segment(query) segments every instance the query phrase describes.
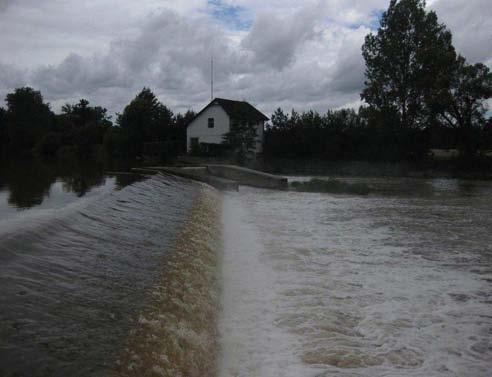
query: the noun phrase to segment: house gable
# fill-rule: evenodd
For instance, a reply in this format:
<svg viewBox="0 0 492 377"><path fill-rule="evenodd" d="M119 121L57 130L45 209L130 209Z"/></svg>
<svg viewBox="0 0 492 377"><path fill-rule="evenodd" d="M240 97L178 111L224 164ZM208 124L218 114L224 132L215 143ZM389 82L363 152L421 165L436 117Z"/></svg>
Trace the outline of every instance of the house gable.
<svg viewBox="0 0 492 377"><path fill-rule="evenodd" d="M200 143L204 143L221 144L223 140L223 135L229 132L230 128L230 117L220 105L212 105L214 106L209 106L200 112L187 127L187 149L190 150L191 138L198 138ZM213 119L213 128L209 128L209 119Z"/></svg>
<svg viewBox="0 0 492 377"><path fill-rule="evenodd" d="M187 130L187 150L191 151L191 145L196 142L198 143L221 144L223 140L224 135L229 132L231 123L236 121L241 122L247 122L257 127L257 134L256 151L261 153L263 138L263 124L268 118L263 114L247 102L216 98L202 109L188 125ZM213 127L208 127L211 123L208 119L213 119Z"/></svg>

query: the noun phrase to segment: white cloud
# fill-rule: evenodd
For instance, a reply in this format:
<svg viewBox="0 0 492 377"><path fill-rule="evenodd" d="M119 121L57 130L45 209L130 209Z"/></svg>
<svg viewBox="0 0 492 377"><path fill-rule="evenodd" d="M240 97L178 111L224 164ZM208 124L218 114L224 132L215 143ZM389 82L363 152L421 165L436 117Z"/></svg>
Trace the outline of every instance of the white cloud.
<svg viewBox="0 0 492 377"><path fill-rule="evenodd" d="M362 88L364 65L360 49L364 39L379 12L387 6L388 0L308 0L300 2L296 0L222 0L221 4L242 7L241 17L251 18L250 30L234 29L232 24L212 14L206 0L171 1L143 0L136 2L128 0L86 1L68 1L0 0L0 96L17 86L29 84L40 90L56 110L66 101L76 101L82 97L106 107L112 112L120 112L132 97L145 86L150 87L162 101L179 112L192 107L197 110L209 100L210 58L213 52L215 66L216 96L249 100L268 114L277 107L305 109L312 107L322 111L335 107L360 105L359 94ZM436 0L432 5L441 20L448 24L454 35L457 48L471 60L492 61L490 7L485 7L486 0L470 0L461 11L458 0Z"/></svg>

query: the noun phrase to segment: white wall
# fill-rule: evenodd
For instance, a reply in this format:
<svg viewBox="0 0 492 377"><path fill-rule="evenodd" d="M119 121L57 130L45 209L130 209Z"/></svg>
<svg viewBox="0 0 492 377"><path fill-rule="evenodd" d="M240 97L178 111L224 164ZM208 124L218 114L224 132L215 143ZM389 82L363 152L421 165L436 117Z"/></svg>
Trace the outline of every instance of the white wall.
<svg viewBox="0 0 492 377"><path fill-rule="evenodd" d="M190 123L187 128L187 151L190 152L190 138L198 138L200 143L210 143L221 144L225 133L229 132L230 126L230 118L220 105L213 105L208 108ZM208 118L214 118L214 128L208 128Z"/></svg>
<svg viewBox="0 0 492 377"><path fill-rule="evenodd" d="M263 152L264 132L264 121L262 121L255 127L257 127L256 131L257 133L256 148L255 152L257 153L261 153Z"/></svg>

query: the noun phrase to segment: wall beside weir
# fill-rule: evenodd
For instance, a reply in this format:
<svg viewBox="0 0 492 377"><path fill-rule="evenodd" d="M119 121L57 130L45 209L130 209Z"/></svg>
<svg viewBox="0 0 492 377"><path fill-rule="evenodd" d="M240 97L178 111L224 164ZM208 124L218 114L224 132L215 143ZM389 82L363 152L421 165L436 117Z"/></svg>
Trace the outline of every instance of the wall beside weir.
<svg viewBox="0 0 492 377"><path fill-rule="evenodd" d="M286 178L246 168L230 165L207 165L207 169L210 174L216 176L235 181L240 184L265 188L279 189L283 189L287 188L288 182Z"/></svg>

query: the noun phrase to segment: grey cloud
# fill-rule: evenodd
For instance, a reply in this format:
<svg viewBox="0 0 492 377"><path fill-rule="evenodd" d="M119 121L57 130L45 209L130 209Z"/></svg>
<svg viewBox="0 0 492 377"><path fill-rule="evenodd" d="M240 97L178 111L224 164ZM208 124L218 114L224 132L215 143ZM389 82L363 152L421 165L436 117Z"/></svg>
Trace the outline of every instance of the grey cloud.
<svg viewBox="0 0 492 377"><path fill-rule="evenodd" d="M0 0L0 12L5 11L13 2L13 0Z"/></svg>
<svg viewBox="0 0 492 377"><path fill-rule="evenodd" d="M89 93L97 88L112 87L128 87L125 77L120 71L114 60L107 58L85 58L76 54L70 54L62 63L57 66L50 66L38 69L32 74L32 82L53 95L69 95L73 93Z"/></svg>
<svg viewBox="0 0 492 377"><path fill-rule="evenodd" d="M363 26L355 30L345 24L364 15L359 1L351 0L350 4L360 4L357 13L353 18L346 9L343 23L327 21L337 2L331 1L330 12L326 12L326 2L310 1L284 12L267 9L257 17L250 31L236 31L228 29L205 14L181 15L169 10L162 10L149 16L132 19L130 32L115 21L109 23L122 32L119 37L110 36L107 44L97 42L98 48L87 47L85 32L72 38L85 39L67 51L68 44L57 50L62 58L43 66L33 59L27 72L11 64L0 64L0 96L8 89L28 83L41 91L56 111L63 103L76 101L82 97L107 108L113 113L120 112L142 87L150 87L162 101L178 112L192 108L197 110L210 99L210 56L214 55L216 96L249 100L267 113L278 107L304 109L311 107L320 111L347 105L357 106L363 82L364 65L360 49L368 29ZM492 28L482 28L479 36L469 36L465 22L453 19L455 11L453 7L437 10L441 20L448 23L455 36L456 44L469 45L473 38L485 46L491 45L485 38ZM476 56L490 59L491 48L481 49L474 47L467 57ZM53 37L46 35L45 44L57 45L62 43L57 35L67 27L65 22ZM8 43L0 41L0 48L15 52L16 39ZM21 14L16 2L8 12ZM36 59L38 51L25 47L27 57L31 52ZM371 7L379 6L381 0L371 0ZM43 44L39 53L49 54ZM34 18L33 13L29 13L28 23ZM133 7L127 1L123 7ZM94 35L109 35L98 31ZM0 14L0 33L3 20ZM16 58L21 62L30 58ZM108 0L112 5L117 0Z"/></svg>
<svg viewBox="0 0 492 377"><path fill-rule="evenodd" d="M59 64L39 68L33 71L32 82L45 93L54 106L83 97L107 107L113 112L120 112L127 101L144 86L150 87L158 94L162 101L179 111L201 106L209 99L210 59L213 50L215 58L216 95L259 102L265 111L273 109L275 103L321 106L339 106L343 98L358 99L358 92L350 91L355 85L343 88L342 82L332 81L332 68L316 66L315 61L331 47L315 29L318 22L316 8L311 8L292 17L287 36L280 38L272 31L260 30L259 26L244 37L242 42L234 42L225 35L222 30L206 19L190 20L169 11L164 11L149 18L134 39L120 39L112 42L107 53L86 57L76 54L71 54ZM344 49L350 52L340 54L344 64L348 64L357 49ZM267 46L275 46L274 55L265 55ZM258 48L269 32L274 34L271 39ZM249 43L256 48L254 52L243 47ZM329 97L334 90L340 92L335 96ZM303 30L308 23L307 31Z"/></svg>
<svg viewBox="0 0 492 377"><path fill-rule="evenodd" d="M208 79L210 75L210 58L212 50L220 51L217 61L217 81L225 81L229 75L245 69L244 60L239 58L240 53L236 51L215 26L204 20L196 24L170 11L164 11L151 17L142 27L136 38L130 39L120 39L112 42L108 52L87 57L72 53L59 64L47 66L35 69L32 74L32 81L35 86L48 93L54 104L58 103L57 98L74 96L99 97L99 93L106 93L110 90L117 92L125 91L134 94L144 86L148 86L160 94L165 103L176 102L187 108L201 98L208 98ZM121 111L121 108L111 108L112 111Z"/></svg>
<svg viewBox="0 0 492 377"><path fill-rule="evenodd" d="M352 93L356 91L360 93L363 87L364 79L365 64L361 52L361 48L364 41L364 37L369 31L365 29L360 29L343 37L342 47L338 56L332 76L332 80L330 84L331 90L344 93Z"/></svg>
<svg viewBox="0 0 492 377"><path fill-rule="evenodd" d="M458 52L462 54L472 63L480 62L487 63L492 67L492 8L489 0L469 0L465 2L458 0L438 0L431 6L436 12L440 21L445 23L449 27L453 34L453 42Z"/></svg>
<svg viewBox="0 0 492 377"><path fill-rule="evenodd" d="M255 62L267 64L276 69L283 69L291 63L295 57L296 52L299 46L316 36L315 26L320 17L319 6L302 9L302 10L290 16L281 18L277 17L273 14L263 14L257 17L254 22L251 30L246 38L242 41L242 47L253 52L255 56Z"/></svg>
<svg viewBox="0 0 492 377"><path fill-rule="evenodd" d="M15 88L25 86L27 85L27 72L16 68L13 66L8 64L4 64L0 62L0 98L1 100L0 105L1 108L3 104L3 100L7 94Z"/></svg>
<svg viewBox="0 0 492 377"><path fill-rule="evenodd" d="M0 62L0 89L11 89L16 87L21 86L26 84L26 72L22 70L18 69L12 65L6 64Z"/></svg>

